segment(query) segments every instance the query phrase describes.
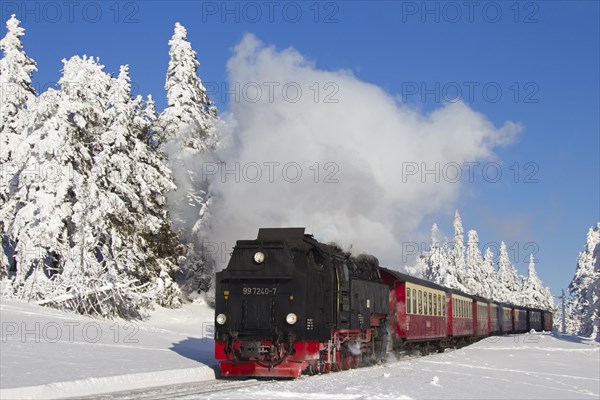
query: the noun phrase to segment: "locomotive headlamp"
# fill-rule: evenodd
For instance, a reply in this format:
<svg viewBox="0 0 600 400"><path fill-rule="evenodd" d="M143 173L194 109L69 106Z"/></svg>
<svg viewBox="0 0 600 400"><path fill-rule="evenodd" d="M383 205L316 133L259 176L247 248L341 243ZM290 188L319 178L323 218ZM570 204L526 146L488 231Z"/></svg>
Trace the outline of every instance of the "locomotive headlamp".
<svg viewBox="0 0 600 400"><path fill-rule="evenodd" d="M297 315L294 313L289 313L286 317L286 322L291 325L294 325L297 321Z"/></svg>
<svg viewBox="0 0 600 400"><path fill-rule="evenodd" d="M227 316L225 314L221 313L222 314L218 314L216 318L216 322L220 325L224 325L227 321Z"/></svg>
<svg viewBox="0 0 600 400"><path fill-rule="evenodd" d="M260 264L264 262L265 258L265 254L262 252L259 251L255 253L253 259L255 263Z"/></svg>

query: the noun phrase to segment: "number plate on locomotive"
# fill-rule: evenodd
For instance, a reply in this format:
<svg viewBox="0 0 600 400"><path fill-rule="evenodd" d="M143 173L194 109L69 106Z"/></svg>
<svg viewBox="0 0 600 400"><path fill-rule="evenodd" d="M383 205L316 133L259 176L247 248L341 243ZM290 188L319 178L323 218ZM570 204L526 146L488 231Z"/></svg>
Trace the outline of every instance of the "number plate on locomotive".
<svg viewBox="0 0 600 400"><path fill-rule="evenodd" d="M242 291L243 296L244 295L275 295L276 293L276 288L262 287L244 287Z"/></svg>

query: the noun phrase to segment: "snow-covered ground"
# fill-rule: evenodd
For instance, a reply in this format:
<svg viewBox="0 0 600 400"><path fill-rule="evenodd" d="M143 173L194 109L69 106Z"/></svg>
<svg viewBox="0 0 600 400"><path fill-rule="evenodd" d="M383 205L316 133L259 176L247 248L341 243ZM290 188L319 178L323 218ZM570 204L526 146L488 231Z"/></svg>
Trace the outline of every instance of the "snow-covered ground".
<svg viewBox="0 0 600 400"><path fill-rule="evenodd" d="M26 397L32 398L74 396L196 381L215 378L214 371L210 366L214 364L212 333L213 310L202 304L190 304L181 309L166 309L156 308L145 321L102 320L64 313L51 309L12 300L2 299L0 303L0 317L2 330L0 360L0 398L7 399Z"/></svg>
<svg viewBox="0 0 600 400"><path fill-rule="evenodd" d="M555 337L549 334L537 334L490 338L458 350L429 356L390 362L380 366L290 381L211 394L208 399L342 399L346 400L355 399L598 399L600 395L600 355L598 345L592 342L582 342L572 337Z"/></svg>
<svg viewBox="0 0 600 400"><path fill-rule="evenodd" d="M567 398L598 399L600 395L600 347L597 343L570 336L555 336L548 334L521 335L490 338L459 350L428 356L397 361L393 358L383 365L351 371L305 378L294 381L261 382L251 381L251 386L230 390L213 391L225 386L214 386L211 381L215 379L212 354L212 310L202 304L192 304L178 310L157 309L144 321L105 321L66 314L49 309L14 301L2 300L0 310L2 329L0 399L79 396L179 384L174 392L181 398L240 399L374 399L485 398L489 399L518 398L563 399ZM212 392L199 394L204 386L211 388ZM172 389L166 388L158 393L168 393Z"/></svg>

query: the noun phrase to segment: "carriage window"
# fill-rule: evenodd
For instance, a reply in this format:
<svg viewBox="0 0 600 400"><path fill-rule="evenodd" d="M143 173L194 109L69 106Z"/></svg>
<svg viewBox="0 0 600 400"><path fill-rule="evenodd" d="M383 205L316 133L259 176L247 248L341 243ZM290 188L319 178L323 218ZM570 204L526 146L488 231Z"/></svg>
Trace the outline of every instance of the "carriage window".
<svg viewBox="0 0 600 400"><path fill-rule="evenodd" d="M430 293L428 294L429 298L429 314L432 315L433 315L432 310L433 312L432 307L432 293Z"/></svg>
<svg viewBox="0 0 600 400"><path fill-rule="evenodd" d="M434 302L433 306L433 314L434 316L438 316L438 304L437 295L434 294L433 297Z"/></svg>
<svg viewBox="0 0 600 400"><path fill-rule="evenodd" d="M427 293L425 290L423 293L423 314L426 315L427 315L427 309L428 305L427 300Z"/></svg>
<svg viewBox="0 0 600 400"><path fill-rule="evenodd" d="M406 290L406 309L407 314L411 314L412 311L411 308L412 303L411 298L411 290L412 289L408 288Z"/></svg>
<svg viewBox="0 0 600 400"><path fill-rule="evenodd" d="M458 300L454 298L453 299L453 316L457 317L459 313L459 309Z"/></svg>
<svg viewBox="0 0 600 400"><path fill-rule="evenodd" d="M414 289L412 290L413 304L413 313L416 313L417 311L417 300L416 289Z"/></svg>
<svg viewBox="0 0 600 400"><path fill-rule="evenodd" d="M422 314L422 292L420 289L418 292L418 313L421 314Z"/></svg>
<svg viewBox="0 0 600 400"><path fill-rule="evenodd" d="M446 302L447 304L445 293L442 297L443 303L444 303L443 310L443 315L446 316Z"/></svg>
<svg viewBox="0 0 600 400"><path fill-rule="evenodd" d="M445 307L443 303L442 302L441 296L439 293L438 296L439 312L440 316L443 316L444 314Z"/></svg>
<svg viewBox="0 0 600 400"><path fill-rule="evenodd" d="M456 303L454 298L452 298L452 316L455 317L456 315Z"/></svg>

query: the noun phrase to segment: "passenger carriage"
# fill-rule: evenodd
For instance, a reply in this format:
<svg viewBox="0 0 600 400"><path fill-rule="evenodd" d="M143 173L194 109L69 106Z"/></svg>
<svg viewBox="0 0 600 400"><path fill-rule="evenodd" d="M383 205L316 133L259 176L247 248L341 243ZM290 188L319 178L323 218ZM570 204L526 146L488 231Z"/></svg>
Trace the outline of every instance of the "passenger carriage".
<svg viewBox="0 0 600 400"><path fill-rule="evenodd" d="M508 334L513 332L514 325L513 320L514 315L513 312L513 308L510 304L498 303L499 311L499 316L500 334Z"/></svg>
<svg viewBox="0 0 600 400"><path fill-rule="evenodd" d="M541 331L542 329L542 311L538 309L528 309L527 312L527 331L533 330L537 331Z"/></svg>
<svg viewBox="0 0 600 400"><path fill-rule="evenodd" d="M454 337L473 336L474 331L473 326L473 318L472 297L456 290L448 290L448 303L449 307L448 314L448 335Z"/></svg>
<svg viewBox="0 0 600 400"><path fill-rule="evenodd" d="M501 310L497 303L492 302L489 304L490 308L490 334L492 335L501 333L500 332L500 310Z"/></svg>
<svg viewBox="0 0 600 400"><path fill-rule="evenodd" d="M527 310L522 307L513 307L513 333L523 333L527 331Z"/></svg>
<svg viewBox="0 0 600 400"><path fill-rule="evenodd" d="M413 342L420 342L424 345L431 340L438 340L446 338L446 293L442 286L395 271L380 268L382 279L390 288L390 309L394 311L390 318L392 327L390 332L394 340L394 347L400 349Z"/></svg>
<svg viewBox="0 0 600 400"><path fill-rule="evenodd" d="M474 336L482 337L490 335L490 313L489 300L479 297L474 296L473 299L472 307L474 334Z"/></svg>
<svg viewBox="0 0 600 400"><path fill-rule="evenodd" d="M544 331L551 332L553 329L553 316L551 312L549 311L542 311L541 318L542 316L542 327Z"/></svg>

